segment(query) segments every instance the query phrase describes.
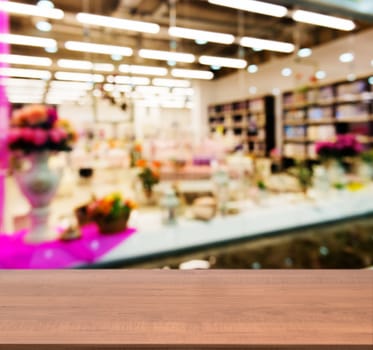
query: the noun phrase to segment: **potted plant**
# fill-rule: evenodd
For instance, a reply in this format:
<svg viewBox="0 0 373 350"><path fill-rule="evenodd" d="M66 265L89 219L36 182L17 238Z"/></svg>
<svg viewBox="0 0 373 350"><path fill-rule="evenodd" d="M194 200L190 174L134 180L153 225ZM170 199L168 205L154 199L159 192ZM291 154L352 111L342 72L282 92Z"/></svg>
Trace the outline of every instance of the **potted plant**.
<svg viewBox="0 0 373 350"><path fill-rule="evenodd" d="M34 242L42 241L49 238L48 221L49 205L55 194L61 178L61 171L55 171L49 168L48 159L53 152L70 151L76 139L76 134L68 123L61 123L56 110L43 105L30 105L14 111L11 117L10 123L10 127L7 138L8 147L11 152L12 162L15 166L14 169L14 176L22 192L30 203L31 207L31 228L26 238L27 241ZM22 165L26 162L30 164L28 168Z"/></svg>
<svg viewBox="0 0 373 350"><path fill-rule="evenodd" d="M154 185L158 184L160 179L159 170L161 163L156 161L150 162L142 159L137 162L137 166L140 168L140 172L138 173L138 177L141 183L141 186L144 194L147 199L151 199L153 196L153 189Z"/></svg>
<svg viewBox="0 0 373 350"><path fill-rule="evenodd" d="M124 231L127 227L128 220L129 220L132 210L137 206L132 200L123 198L121 194L117 193L114 193L99 199L94 199L87 205L87 213L89 218L98 225L99 229L102 234L109 234Z"/></svg>

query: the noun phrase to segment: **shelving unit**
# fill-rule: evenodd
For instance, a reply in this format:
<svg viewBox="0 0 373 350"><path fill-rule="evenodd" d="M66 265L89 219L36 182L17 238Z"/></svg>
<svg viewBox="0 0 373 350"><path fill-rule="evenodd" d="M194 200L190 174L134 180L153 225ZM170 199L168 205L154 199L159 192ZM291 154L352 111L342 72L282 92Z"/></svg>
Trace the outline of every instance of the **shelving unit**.
<svg viewBox="0 0 373 350"><path fill-rule="evenodd" d="M208 111L208 121L210 134L215 133L218 129L222 130L223 134L231 133L236 137L238 142L242 143L248 152L257 156L263 157L268 155L271 149L275 148L275 121L274 100L274 96L263 96L265 97L209 106Z"/></svg>
<svg viewBox="0 0 373 350"><path fill-rule="evenodd" d="M361 142L369 146L373 146L373 85L369 84L368 78L361 78L354 81L343 81L321 86L306 88L301 91L291 91L283 93L283 154L288 162L296 159L311 160L316 159L314 143L321 140L332 140L338 134L352 133L356 135Z"/></svg>

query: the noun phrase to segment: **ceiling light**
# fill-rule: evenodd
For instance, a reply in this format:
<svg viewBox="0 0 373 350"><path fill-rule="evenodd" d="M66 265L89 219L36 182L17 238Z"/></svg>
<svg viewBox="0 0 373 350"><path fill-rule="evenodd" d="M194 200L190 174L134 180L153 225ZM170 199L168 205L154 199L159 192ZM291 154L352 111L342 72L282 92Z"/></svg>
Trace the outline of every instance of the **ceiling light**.
<svg viewBox="0 0 373 350"><path fill-rule="evenodd" d="M43 79L47 80L50 79L51 75L50 71L40 70L27 69L17 68L0 68L0 76L7 77L15 77L32 78Z"/></svg>
<svg viewBox="0 0 373 350"><path fill-rule="evenodd" d="M242 37L240 41L240 43L242 46L254 48L260 48L264 50L274 51L279 52L290 53L294 51L295 47L293 44L289 43L276 41L272 40L262 39L251 37Z"/></svg>
<svg viewBox="0 0 373 350"><path fill-rule="evenodd" d="M292 69L287 67L283 69L282 70L281 74L285 77L288 77L292 75Z"/></svg>
<svg viewBox="0 0 373 350"><path fill-rule="evenodd" d="M263 2L259 1L249 0L237 0L233 1L229 0L208 0L209 3L216 5L218 5L246 11L251 12L277 17L284 17L288 11L286 7L278 5Z"/></svg>
<svg viewBox="0 0 373 350"><path fill-rule="evenodd" d="M17 87L34 87L36 88L45 87L46 83L45 81L40 80L26 79L14 78L10 78L6 80L6 86Z"/></svg>
<svg viewBox="0 0 373 350"><path fill-rule="evenodd" d="M208 43L208 41L201 39L196 39L195 42L197 45L204 45Z"/></svg>
<svg viewBox="0 0 373 350"><path fill-rule="evenodd" d="M93 68L93 66L92 62L83 60L76 60L64 59L60 59L56 62L59 67L72 69L76 69L89 70Z"/></svg>
<svg viewBox="0 0 373 350"><path fill-rule="evenodd" d="M156 50L140 49L139 52L139 56L143 58L161 60L180 62L188 63L192 63L195 61L195 57L193 54L176 52L162 51Z"/></svg>
<svg viewBox="0 0 373 350"><path fill-rule="evenodd" d="M231 44L234 42L235 38L233 35L229 34L220 33L201 30L189 29L190 28L176 27L174 26L169 28L168 32L170 36L188 39L201 41L206 42L211 42L223 44Z"/></svg>
<svg viewBox="0 0 373 350"><path fill-rule="evenodd" d="M19 55L7 54L0 54L0 62L11 64L31 65L42 66L50 66L52 65L52 61L51 59L46 57L30 56Z"/></svg>
<svg viewBox="0 0 373 350"><path fill-rule="evenodd" d="M255 52L259 52L264 50L261 48L252 47L252 50Z"/></svg>
<svg viewBox="0 0 373 350"><path fill-rule="evenodd" d="M106 72L112 72L114 69L114 65L106 63L92 63L91 61L81 60L61 59L56 62L59 67L72 69L89 70L99 71Z"/></svg>
<svg viewBox="0 0 373 350"><path fill-rule="evenodd" d="M176 66L176 62L172 60L167 60L167 64L170 66Z"/></svg>
<svg viewBox="0 0 373 350"><path fill-rule="evenodd" d="M373 76L370 76L368 79L368 83L371 85L373 85Z"/></svg>
<svg viewBox="0 0 373 350"><path fill-rule="evenodd" d="M221 69L221 67L217 65L211 65L210 67L211 69L216 71Z"/></svg>
<svg viewBox="0 0 373 350"><path fill-rule="evenodd" d="M139 85L149 85L150 83L150 82L149 78L143 77L138 77L120 76L116 76L115 78L115 82L119 84Z"/></svg>
<svg viewBox="0 0 373 350"><path fill-rule="evenodd" d="M52 27L51 23L50 23L47 21L38 21L35 26L36 26L36 28L40 31L47 32L51 31Z"/></svg>
<svg viewBox="0 0 373 350"><path fill-rule="evenodd" d="M0 42L17 45L31 46L40 47L55 47L58 45L57 44L56 40L48 38L44 38L29 36L20 35L3 33L4 34L0 34ZM0 2L3 3L5 2Z"/></svg>
<svg viewBox="0 0 373 350"><path fill-rule="evenodd" d="M45 49L46 52L51 53L56 53L58 50L58 48L56 44L55 46L47 47Z"/></svg>
<svg viewBox="0 0 373 350"><path fill-rule="evenodd" d="M53 19L61 19L64 17L64 13L62 10L58 9L32 5L13 2L7 1L0 1L0 11L2 11L13 14L18 14L22 15L31 16L43 17Z"/></svg>
<svg viewBox="0 0 373 350"><path fill-rule="evenodd" d="M172 79L154 78L152 82L153 82L153 85L157 86L176 87L190 87L190 82L186 80Z"/></svg>
<svg viewBox="0 0 373 350"><path fill-rule="evenodd" d="M134 31L139 32L156 34L160 31L160 27L158 24L147 22L132 20L125 19L121 19L113 17L103 16L86 13L78 13L76 16L77 20L82 23L87 24L124 30Z"/></svg>
<svg viewBox="0 0 373 350"><path fill-rule="evenodd" d="M308 48L303 48L298 51L297 55L302 58L308 57L312 55L312 49Z"/></svg>
<svg viewBox="0 0 373 350"><path fill-rule="evenodd" d="M279 95L281 92L282 91L278 88L273 88L272 90L272 94L275 95Z"/></svg>
<svg viewBox="0 0 373 350"><path fill-rule="evenodd" d="M123 58L123 56L116 54L112 54L111 56L112 60L117 61L121 61Z"/></svg>
<svg viewBox="0 0 373 350"><path fill-rule="evenodd" d="M144 75L164 76L168 74L168 70L167 68L159 67L146 66L136 65L120 65L119 67L119 71L124 73L128 73Z"/></svg>
<svg viewBox="0 0 373 350"><path fill-rule="evenodd" d="M72 41L66 41L65 44L65 48L69 50L83 52L97 53L104 54L110 54L108 55L118 54L124 56L130 56L133 54L133 50L131 48L119 46L100 44Z"/></svg>
<svg viewBox="0 0 373 350"><path fill-rule="evenodd" d="M215 65L224 67L235 68L245 68L247 64L247 63L244 59L227 58L212 56L202 56L198 59L200 64L211 65Z"/></svg>
<svg viewBox="0 0 373 350"><path fill-rule="evenodd" d="M9 97L9 102L15 104L38 104L42 102L42 97L41 97L34 96L36 97L30 97L25 95L21 95L19 96L15 96Z"/></svg>
<svg viewBox="0 0 373 350"><path fill-rule="evenodd" d="M55 78L59 80L78 81L91 82L95 82L99 83L104 81L104 79L103 75L97 74L82 73L64 72L56 72L55 74Z"/></svg>
<svg viewBox="0 0 373 350"><path fill-rule="evenodd" d="M350 20L332 16L301 10L297 10L293 12L292 17L295 21L311 24L337 29L345 31L351 31L356 27L354 22Z"/></svg>
<svg viewBox="0 0 373 350"><path fill-rule="evenodd" d="M256 94L257 92L257 88L255 86L251 86L250 88L249 86L249 93L252 94Z"/></svg>
<svg viewBox="0 0 373 350"><path fill-rule="evenodd" d="M354 59L354 54L351 52L348 52L341 54L339 58L340 62L344 63L348 63L353 61Z"/></svg>
<svg viewBox="0 0 373 350"><path fill-rule="evenodd" d="M258 70L258 66L254 64L252 64L248 66L247 71L250 73L256 73Z"/></svg>
<svg viewBox="0 0 373 350"><path fill-rule="evenodd" d="M54 5L52 1L48 0L39 0L36 5L40 7L50 8L54 8Z"/></svg>
<svg viewBox="0 0 373 350"><path fill-rule="evenodd" d="M355 81L356 79L356 74L352 73L349 73L347 76L347 80L350 81Z"/></svg>
<svg viewBox="0 0 373 350"><path fill-rule="evenodd" d="M208 71L201 70L183 69L172 69L171 74L172 76L180 78L200 79L210 80L213 79L214 75L212 72Z"/></svg>
<svg viewBox="0 0 373 350"><path fill-rule="evenodd" d="M326 72L322 70L318 70L315 74L315 77L319 80L321 80L325 78L326 76Z"/></svg>

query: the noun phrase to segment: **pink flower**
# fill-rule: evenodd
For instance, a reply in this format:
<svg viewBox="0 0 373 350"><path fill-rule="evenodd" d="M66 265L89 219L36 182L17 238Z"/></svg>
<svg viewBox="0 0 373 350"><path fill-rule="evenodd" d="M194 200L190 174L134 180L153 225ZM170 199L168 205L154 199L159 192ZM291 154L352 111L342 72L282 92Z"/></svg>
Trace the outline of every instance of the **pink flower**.
<svg viewBox="0 0 373 350"><path fill-rule="evenodd" d="M9 132L8 133L7 140L9 144L10 144L17 142L20 138L21 140L21 129L17 128L10 128Z"/></svg>
<svg viewBox="0 0 373 350"><path fill-rule="evenodd" d="M50 140L54 142L55 143L59 143L67 138L67 134L63 129L59 128L54 128L50 130L49 133Z"/></svg>
<svg viewBox="0 0 373 350"><path fill-rule="evenodd" d="M45 130L39 129L34 129L33 141L35 145L40 146L41 146L47 142L48 136L47 132Z"/></svg>
<svg viewBox="0 0 373 350"><path fill-rule="evenodd" d="M30 128L22 128L21 130L20 128L21 134L21 136L23 140L29 142L33 142L34 138L34 130Z"/></svg>

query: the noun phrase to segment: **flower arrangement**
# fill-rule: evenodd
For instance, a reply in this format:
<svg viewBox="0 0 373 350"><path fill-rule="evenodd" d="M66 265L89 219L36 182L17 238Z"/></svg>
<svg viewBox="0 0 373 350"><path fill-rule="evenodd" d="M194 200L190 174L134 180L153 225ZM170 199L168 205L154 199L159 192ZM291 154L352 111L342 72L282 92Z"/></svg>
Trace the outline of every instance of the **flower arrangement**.
<svg viewBox="0 0 373 350"><path fill-rule="evenodd" d="M50 151L70 151L72 143L76 140L77 136L68 122L63 121L58 118L57 111L53 108L41 105L29 105L15 111L12 115L10 122L10 129L8 135L8 147L13 151L20 151L26 154L33 152Z"/></svg>
<svg viewBox="0 0 373 350"><path fill-rule="evenodd" d="M159 183L159 168L161 167L161 163L157 161L149 162L143 159L141 159L137 161L137 166L142 169L138 175L138 176L142 183L142 186L147 196L151 196L153 188L153 186Z"/></svg>
<svg viewBox="0 0 373 350"><path fill-rule="evenodd" d="M355 157L362 153L363 147L361 143L357 139L355 135L349 134L345 134L343 135L337 135L335 142L327 141L323 141L317 142L315 146L317 155L323 160L336 159L341 159L345 157Z"/></svg>
<svg viewBox="0 0 373 350"><path fill-rule="evenodd" d="M123 231L126 227L132 210L136 208L136 204L132 200L123 198L121 194L117 193L114 193L99 199L93 198L91 202L88 204L86 209L88 217L92 221L96 222L100 229L100 233L110 233Z"/></svg>

